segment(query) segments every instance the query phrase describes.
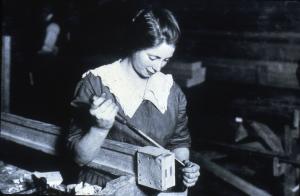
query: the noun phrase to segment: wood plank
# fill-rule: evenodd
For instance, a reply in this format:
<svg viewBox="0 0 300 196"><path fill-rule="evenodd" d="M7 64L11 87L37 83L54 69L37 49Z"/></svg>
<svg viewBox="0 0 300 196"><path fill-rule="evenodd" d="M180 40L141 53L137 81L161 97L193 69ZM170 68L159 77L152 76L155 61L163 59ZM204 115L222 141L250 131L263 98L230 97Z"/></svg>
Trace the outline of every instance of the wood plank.
<svg viewBox="0 0 300 196"><path fill-rule="evenodd" d="M5 112L9 112L10 108L10 86L11 64L11 37L9 36L2 36L2 52L1 71L1 111Z"/></svg>
<svg viewBox="0 0 300 196"><path fill-rule="evenodd" d="M61 127L51 124L35 120L16 115L10 113L2 112L1 115L1 121L14 124L20 126L45 132L46 133L57 135L60 135L62 130L61 131Z"/></svg>
<svg viewBox="0 0 300 196"><path fill-rule="evenodd" d="M299 65L297 63L270 61L241 60L237 59L207 58L203 60L203 64L207 69L207 81L220 81L235 82L245 84L250 84L281 88L300 89L300 82L297 77L297 70Z"/></svg>
<svg viewBox="0 0 300 196"><path fill-rule="evenodd" d="M198 42L197 39L192 37L191 39L187 39L183 40L179 48L180 53L187 54L192 56L196 56L202 60L201 56L202 57L207 57L230 58L241 59L273 61L292 61L297 62L300 58L300 44L288 43L280 43L261 41L252 41L242 40L240 41L230 40L213 39L199 38ZM187 34L186 37L190 37Z"/></svg>
<svg viewBox="0 0 300 196"><path fill-rule="evenodd" d="M271 129L271 128L264 124L259 122L254 121L250 123L249 122L250 127L254 130L253 134L260 138L273 152L281 153L285 153L285 152L281 143L280 137L276 135Z"/></svg>
<svg viewBox="0 0 300 196"><path fill-rule="evenodd" d="M226 40L243 41L260 42L262 41L267 42L296 44L300 44L300 34L297 32L288 31L284 32L261 32L257 31L253 32L249 31L240 32L234 31L220 31L204 29L198 30L200 29L191 28L193 29L185 29L184 32L187 35L193 37L197 40L205 39L212 40L216 39L219 40Z"/></svg>
<svg viewBox="0 0 300 196"><path fill-rule="evenodd" d="M291 123L293 116L294 111L296 108L300 109L300 104L297 100L297 95L293 96L289 96L267 97L259 95L256 98L248 96L243 96L237 97L233 99L229 107L232 112L236 113L236 115L242 116L249 119L255 119L261 117L272 119L279 123Z"/></svg>

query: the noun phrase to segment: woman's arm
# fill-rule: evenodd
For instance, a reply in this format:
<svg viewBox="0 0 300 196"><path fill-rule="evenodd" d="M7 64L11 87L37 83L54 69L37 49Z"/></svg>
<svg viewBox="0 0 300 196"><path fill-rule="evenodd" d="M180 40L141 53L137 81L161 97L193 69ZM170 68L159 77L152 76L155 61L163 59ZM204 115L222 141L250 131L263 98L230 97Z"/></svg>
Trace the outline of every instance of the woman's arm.
<svg viewBox="0 0 300 196"><path fill-rule="evenodd" d="M81 166L82 166L88 163L93 160L98 152L104 141L109 131L108 129L103 129L92 126L89 130L82 138L75 143L74 148L74 158L75 162Z"/></svg>
<svg viewBox="0 0 300 196"><path fill-rule="evenodd" d="M175 157L181 161L188 160L189 160L190 153L188 148L184 147L179 147L181 148L176 148L171 151L175 154Z"/></svg>
<svg viewBox="0 0 300 196"><path fill-rule="evenodd" d="M99 97L94 97L89 111L90 117L95 121L86 133L75 143L74 148L74 158L76 162L80 165L84 165L93 160L103 143L110 129L113 125L115 117L117 113L118 109L117 105L110 100L105 98L105 92Z"/></svg>
<svg viewBox="0 0 300 196"><path fill-rule="evenodd" d="M181 148L177 148L172 151L175 153L175 157L184 163L184 167L182 168L183 178L183 184L187 187L191 187L195 185L200 175L200 166L197 164L190 161L189 162L189 157L190 153L188 148L182 147Z"/></svg>

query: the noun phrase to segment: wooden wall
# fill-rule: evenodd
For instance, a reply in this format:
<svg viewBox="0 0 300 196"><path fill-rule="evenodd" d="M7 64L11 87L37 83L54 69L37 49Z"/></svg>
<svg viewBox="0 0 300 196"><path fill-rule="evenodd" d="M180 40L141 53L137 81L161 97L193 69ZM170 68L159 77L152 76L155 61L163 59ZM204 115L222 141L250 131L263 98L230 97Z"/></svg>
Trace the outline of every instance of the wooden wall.
<svg viewBox="0 0 300 196"><path fill-rule="evenodd" d="M296 71L298 67L300 58L300 3L297 1L272 1L268 0L258 1L249 1L241 0L231 1L209 0L196 1L190 0L183 3L172 4L174 10L178 16L182 28L183 34L182 42L179 49L182 54L187 58L200 58L207 67L213 69L211 73L208 69L208 79L215 80L243 82L247 84L257 84L293 88L299 88L299 82L296 76ZM260 75L263 72L268 75L261 76L261 81L252 74ZM216 75L216 67L221 73ZM279 75L283 76L283 78L277 76ZM286 77L289 77L289 82Z"/></svg>
<svg viewBox="0 0 300 196"><path fill-rule="evenodd" d="M281 123L291 123L293 111L300 108L300 33L300 1L268 0L255 0L251 1L241 0L204 0L200 1L190 0L188 1L174 1L164 4L175 12L182 28L182 39L177 51L178 57L187 60L201 60L207 69L206 82L199 86L186 91L189 101L190 120L193 133L199 137L210 129L217 129L212 135L224 135L223 131L230 128L227 123L236 116L240 116L246 119L260 120L268 123L281 131ZM206 124L202 128L201 123Z"/></svg>

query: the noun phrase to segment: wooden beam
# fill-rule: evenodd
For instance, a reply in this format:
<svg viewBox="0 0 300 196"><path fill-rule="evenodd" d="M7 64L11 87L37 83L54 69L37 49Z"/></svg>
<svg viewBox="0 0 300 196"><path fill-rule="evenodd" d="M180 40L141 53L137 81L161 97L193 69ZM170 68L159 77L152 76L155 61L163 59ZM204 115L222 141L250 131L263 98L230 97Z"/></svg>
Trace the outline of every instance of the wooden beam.
<svg viewBox="0 0 300 196"><path fill-rule="evenodd" d="M25 118L7 113L1 112L1 138L26 146L45 153L53 155L57 155L58 153L57 149L55 148L57 145L61 131L61 128L57 127L57 126L46 123Z"/></svg>
<svg viewBox="0 0 300 196"><path fill-rule="evenodd" d="M1 111L5 112L9 112L10 108L10 82L11 62L11 37L9 36L2 36L2 53L1 72Z"/></svg>
<svg viewBox="0 0 300 196"><path fill-rule="evenodd" d="M64 130L60 127L50 124L38 121L33 120L15 115L7 113L1 112L1 133L0 138L17 143L36 150L41 151L45 153L57 156L60 154L60 149L57 147L63 145L63 133ZM138 149L138 146L128 144L106 139L98 155L88 166L106 171L107 171L113 174L118 175L131 175L135 174L135 155Z"/></svg>
<svg viewBox="0 0 300 196"><path fill-rule="evenodd" d="M281 139L271 130L271 128L264 124L259 122L253 121L249 123L250 126L253 130L253 135L260 138L269 148L273 152L280 153L284 153L284 150L281 143Z"/></svg>

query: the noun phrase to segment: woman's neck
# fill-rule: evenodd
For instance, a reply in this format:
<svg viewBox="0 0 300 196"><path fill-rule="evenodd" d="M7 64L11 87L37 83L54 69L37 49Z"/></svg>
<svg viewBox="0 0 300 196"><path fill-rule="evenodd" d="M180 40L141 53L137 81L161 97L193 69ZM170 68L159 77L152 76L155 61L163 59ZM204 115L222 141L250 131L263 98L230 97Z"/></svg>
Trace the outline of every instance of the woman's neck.
<svg viewBox="0 0 300 196"><path fill-rule="evenodd" d="M129 58L125 58L121 60L121 66L124 72L125 76L125 78L131 81L132 83L142 85L144 86L147 82L148 78L144 78L140 77L134 69L132 64Z"/></svg>

